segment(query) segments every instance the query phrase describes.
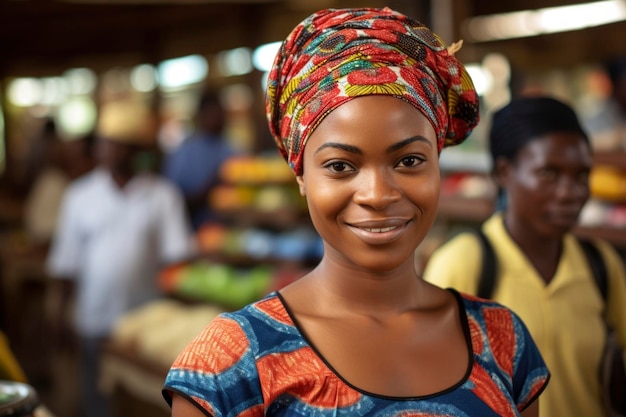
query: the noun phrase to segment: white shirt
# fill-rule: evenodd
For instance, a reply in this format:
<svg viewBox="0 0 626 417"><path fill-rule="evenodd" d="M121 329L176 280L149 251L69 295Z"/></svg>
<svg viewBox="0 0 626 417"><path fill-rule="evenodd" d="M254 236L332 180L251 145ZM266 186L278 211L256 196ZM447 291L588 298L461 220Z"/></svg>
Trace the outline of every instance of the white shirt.
<svg viewBox="0 0 626 417"><path fill-rule="evenodd" d="M98 169L71 184L63 200L59 225L48 260L48 272L55 277L76 279L78 287L75 312L77 329L82 336L103 336L108 334L118 318L127 311L159 296L160 292L156 280L158 272L164 265L184 259L194 252L193 240L181 193L166 180L152 175L135 176L123 189L118 186L107 171Z"/></svg>

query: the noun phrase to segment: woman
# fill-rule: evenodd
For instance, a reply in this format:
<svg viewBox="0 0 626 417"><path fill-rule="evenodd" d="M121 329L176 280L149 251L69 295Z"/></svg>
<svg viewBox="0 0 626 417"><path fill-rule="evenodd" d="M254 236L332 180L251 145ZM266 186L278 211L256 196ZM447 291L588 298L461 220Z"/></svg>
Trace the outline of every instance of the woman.
<svg viewBox="0 0 626 417"><path fill-rule="evenodd" d="M604 241L595 242L606 265L609 293L606 308L582 249L571 232L589 195L588 177L592 166L592 155L588 138L571 107L551 97L522 97L513 100L493 115L489 146L493 162L493 175L504 195L504 206L482 225L482 230L493 246L497 266L496 281L492 294L492 299L512 309L522 318L536 342L551 372L551 382L541 399L540 414L546 416L603 416L598 373L606 335L603 315L617 332L621 345L626 347L626 279L619 255ZM477 294L482 265L481 248L474 234L464 233L447 242L433 254L427 264L423 279L444 287L451 287L470 294ZM455 262L463 254L463 264Z"/></svg>
<svg viewBox="0 0 626 417"><path fill-rule="evenodd" d="M172 416L325 416L458 415L491 416L537 416L536 399L547 383L548 372L522 322L506 308L438 288L419 279L414 269L413 254L436 218L440 184L438 157L444 144L460 143L478 122L478 99L467 72L434 33L420 23L387 8L326 10L313 14L294 29L280 49L268 82L268 121L281 152L295 173L301 194L306 197L312 221L324 242L324 255L319 265L296 282L235 313L225 314L215 320L189 345L172 366L164 387L164 396L172 405Z"/></svg>

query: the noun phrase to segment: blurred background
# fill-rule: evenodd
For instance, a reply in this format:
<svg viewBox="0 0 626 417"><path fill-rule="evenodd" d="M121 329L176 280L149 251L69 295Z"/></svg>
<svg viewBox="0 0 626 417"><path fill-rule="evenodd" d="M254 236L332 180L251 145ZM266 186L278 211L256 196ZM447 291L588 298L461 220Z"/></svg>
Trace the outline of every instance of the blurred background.
<svg viewBox="0 0 626 417"><path fill-rule="evenodd" d="M159 392L163 377L176 354L214 314L242 305L297 278L321 256L321 245L310 224L290 171L277 154L267 128L264 111L264 82L279 43L299 21L317 9L329 7L391 7L426 23L448 43L463 39L464 44L457 56L467 65L481 97L481 123L466 143L442 154L443 191L438 222L418 252L415 265L420 269L434 248L453 234L476 225L489 216L494 206L494 189L484 139L491 113L517 95L547 92L573 104L590 133L596 158L591 180L592 198L584 209L577 235L607 238L623 255L626 250L626 98L626 42L626 0L581 1L569 0L395 0L385 1L315 0L1 0L0 5L0 326L31 384L36 388L49 409L58 416L78 416L79 393L75 376L75 347L70 343L59 346L50 329L59 312L52 307L52 282L45 265L65 187L94 168L90 149L101 108L120 99L149 110L156 121L155 143L142 158L142 168L160 174L163 162L193 130L197 100L207 88L217 92L227 115L223 134L237 154L220 167L220 184L205 195L202 202L218 213L220 218L193 229L200 252L182 263L166 265L156 278L165 297L120 319L104 358L102 385L115 404L115 415L169 415ZM51 165L63 173L58 181L38 182Z"/></svg>

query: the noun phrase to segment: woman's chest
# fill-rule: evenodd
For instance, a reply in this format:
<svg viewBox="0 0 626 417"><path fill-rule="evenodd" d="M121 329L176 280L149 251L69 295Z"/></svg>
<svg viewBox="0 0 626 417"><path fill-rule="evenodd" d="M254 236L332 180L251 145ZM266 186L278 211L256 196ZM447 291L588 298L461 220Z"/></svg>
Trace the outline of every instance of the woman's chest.
<svg viewBox="0 0 626 417"><path fill-rule="evenodd" d="M264 401L264 415L279 416L355 416L414 415L445 416L456 415L479 416L518 416L511 394L501 388L507 384L480 366L474 366L470 374L442 391L428 395L386 395L378 393L372 393L360 386L355 386L327 364L312 348L306 347L285 355L271 355L260 359L257 364ZM416 374L413 378L426 380L426 376ZM384 379L392 386L399 383Z"/></svg>

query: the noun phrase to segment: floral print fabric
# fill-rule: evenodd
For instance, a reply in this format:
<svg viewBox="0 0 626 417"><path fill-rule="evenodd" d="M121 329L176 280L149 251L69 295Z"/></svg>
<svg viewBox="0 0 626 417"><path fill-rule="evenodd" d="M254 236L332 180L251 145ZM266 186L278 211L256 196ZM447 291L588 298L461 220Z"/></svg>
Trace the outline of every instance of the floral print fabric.
<svg viewBox="0 0 626 417"><path fill-rule="evenodd" d="M171 367L162 392L169 403L173 391L194 402L210 416L252 417L257 416L329 416L482 416L516 416L541 393L548 381L549 373L534 343L522 322L508 309L498 304L459 294L452 290L460 303L461 319L473 360L464 379L445 391L422 397L387 397L368 393L348 384L325 361L302 335L278 294L274 293L240 311L221 315L190 343Z"/></svg>

